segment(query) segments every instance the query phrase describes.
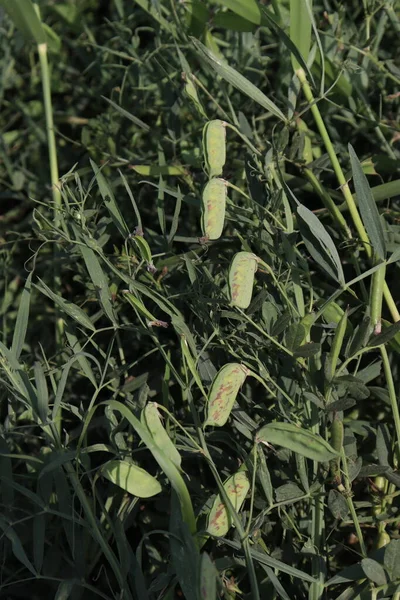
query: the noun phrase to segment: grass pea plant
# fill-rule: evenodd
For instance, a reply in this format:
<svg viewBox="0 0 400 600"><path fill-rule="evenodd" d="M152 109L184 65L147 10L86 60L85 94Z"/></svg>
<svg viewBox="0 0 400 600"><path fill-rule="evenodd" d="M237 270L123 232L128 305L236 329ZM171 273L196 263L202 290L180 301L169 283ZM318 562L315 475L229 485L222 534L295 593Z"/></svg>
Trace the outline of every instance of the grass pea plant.
<svg viewBox="0 0 400 600"><path fill-rule="evenodd" d="M0 0L1 53L0 236L1 278L0 403L0 594L2 598L158 600L358 600L400 598L400 412L400 347L399 282L400 250L399 8L397 0L182 0L62 0Z"/></svg>

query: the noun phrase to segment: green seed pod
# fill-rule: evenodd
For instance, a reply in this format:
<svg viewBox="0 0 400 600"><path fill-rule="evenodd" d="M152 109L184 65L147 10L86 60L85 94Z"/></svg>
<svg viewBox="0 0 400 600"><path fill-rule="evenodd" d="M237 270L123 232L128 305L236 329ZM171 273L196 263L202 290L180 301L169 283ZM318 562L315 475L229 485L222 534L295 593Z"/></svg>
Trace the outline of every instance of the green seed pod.
<svg viewBox="0 0 400 600"><path fill-rule="evenodd" d="M210 178L221 176L226 160L226 126L224 121L216 119L208 122L203 129L203 152L207 171Z"/></svg>
<svg viewBox="0 0 400 600"><path fill-rule="evenodd" d="M391 542L391 538L389 534L385 531L384 530L381 534L380 532L376 545L376 549L377 549L381 548L387 545Z"/></svg>
<svg viewBox="0 0 400 600"><path fill-rule="evenodd" d="M123 460L111 460L103 465L101 472L102 476L129 493L140 498L146 498L154 496L162 491L161 486L157 479L138 466Z"/></svg>
<svg viewBox="0 0 400 600"><path fill-rule="evenodd" d="M157 403L149 402L143 411L145 423L154 441L169 459L174 463L176 467L180 468L181 464L181 457L169 436L167 432L164 428L161 421L160 414L157 407Z"/></svg>
<svg viewBox="0 0 400 600"><path fill-rule="evenodd" d="M209 396L208 411L208 415L204 426L223 426L227 421L240 388L243 384L248 374L248 369L239 363L229 363L221 368L217 374L212 384Z"/></svg>
<svg viewBox="0 0 400 600"><path fill-rule="evenodd" d="M226 200L227 196L227 186L226 181L220 178L213 178L208 181L203 191L202 198L202 230L205 237L211 240L217 240L221 235L224 227Z"/></svg>
<svg viewBox="0 0 400 600"><path fill-rule="evenodd" d="M261 428L257 435L257 441L267 444L274 444L279 445L299 454L316 461L323 462L327 462L336 458L338 454L322 437L302 428L296 426L290 423L276 423L270 423Z"/></svg>
<svg viewBox="0 0 400 600"><path fill-rule="evenodd" d="M229 272L229 288L231 301L233 305L246 310L250 304L253 290L254 276L258 266L258 259L255 254L248 252L239 252L234 257L231 264Z"/></svg>
<svg viewBox="0 0 400 600"><path fill-rule="evenodd" d="M230 515L219 493L214 501L213 505L208 518L208 525L206 531L211 535L217 537L221 537L225 536L232 524ZM239 511L243 503L250 488L250 483L247 475L245 471L239 471L228 479L224 484L224 489L236 512Z"/></svg>

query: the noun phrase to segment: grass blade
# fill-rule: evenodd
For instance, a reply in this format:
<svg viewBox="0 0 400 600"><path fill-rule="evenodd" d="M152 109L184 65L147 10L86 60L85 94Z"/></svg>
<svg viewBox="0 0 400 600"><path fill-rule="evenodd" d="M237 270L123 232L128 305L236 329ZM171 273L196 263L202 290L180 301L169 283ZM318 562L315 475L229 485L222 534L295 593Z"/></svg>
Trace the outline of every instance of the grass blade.
<svg viewBox="0 0 400 600"><path fill-rule="evenodd" d="M124 220L116 202L114 195L106 180L97 165L91 160L90 162L95 175L96 180L98 184L100 192L106 207L116 227L124 239L128 237L130 232Z"/></svg>
<svg viewBox="0 0 400 600"><path fill-rule="evenodd" d="M31 294L31 287L32 271L28 276L22 293L15 326L11 350L17 361L21 353L27 332Z"/></svg>
<svg viewBox="0 0 400 600"><path fill-rule="evenodd" d="M299 218L299 227L308 250L314 259L326 272L343 286L345 282L341 261L334 243L331 237L323 225L315 214L303 205L298 205L297 210Z"/></svg>
<svg viewBox="0 0 400 600"><path fill-rule="evenodd" d="M66 300L52 291L42 280L38 278L39 284L33 284L35 288L48 297L53 300L60 310L69 316L75 321L85 328L95 331L95 327L87 315L80 307L73 303Z"/></svg>
<svg viewBox="0 0 400 600"><path fill-rule="evenodd" d="M0 0L0 3L9 14L15 25L21 32L25 38L34 41L37 45L42 44L46 44L47 38L41 22L33 4L32 0Z"/></svg>
<svg viewBox="0 0 400 600"><path fill-rule="evenodd" d="M306 3L309 2L311 10L312 8L312 0L290 0L290 38L294 43L305 62L307 62L311 41L311 23ZM294 55L292 53L291 58L293 70L295 71L302 66Z"/></svg>
<svg viewBox="0 0 400 600"><path fill-rule="evenodd" d="M360 211L363 222L371 243L376 254L379 259L384 260L386 255L386 247L383 229L378 210L365 174L364 173L362 167L353 147L349 144L348 146L353 176L354 185Z"/></svg>
<svg viewBox="0 0 400 600"><path fill-rule="evenodd" d="M198 40L192 37L190 38L198 53L209 66L219 75L233 86L259 104L265 109L281 120L286 122L286 118L280 109L260 90L246 78L233 68L226 63L221 61L219 58Z"/></svg>

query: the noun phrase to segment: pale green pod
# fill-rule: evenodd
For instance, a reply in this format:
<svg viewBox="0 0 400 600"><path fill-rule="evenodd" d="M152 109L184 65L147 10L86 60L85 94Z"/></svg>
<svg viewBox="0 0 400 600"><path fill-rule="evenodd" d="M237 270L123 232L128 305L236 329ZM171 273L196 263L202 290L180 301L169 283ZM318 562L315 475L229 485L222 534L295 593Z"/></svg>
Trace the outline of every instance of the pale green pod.
<svg viewBox="0 0 400 600"><path fill-rule="evenodd" d="M202 196L202 229L204 237L213 240L219 239L222 233L224 225L227 194L227 184L225 180L220 178L211 178L204 188Z"/></svg>
<svg viewBox="0 0 400 600"><path fill-rule="evenodd" d="M221 368L214 379L209 396L207 421L206 419L205 426L222 426L227 422L238 393L246 378L249 372L246 367L238 363L228 363Z"/></svg>
<svg viewBox="0 0 400 600"><path fill-rule="evenodd" d="M180 468L181 464L181 457L180 455L162 424L159 411L158 410L157 403L149 402L143 411L145 423L156 444L170 460L174 463L176 467Z"/></svg>
<svg viewBox="0 0 400 600"><path fill-rule="evenodd" d="M102 476L129 493L140 498L146 498L154 496L162 491L161 485L156 478L143 469L129 462L121 460L111 460L103 465L101 472Z"/></svg>
<svg viewBox="0 0 400 600"><path fill-rule="evenodd" d="M226 126L224 121L216 119L208 122L203 129L203 150L206 167L209 177L217 177L221 175L226 161Z"/></svg>
<svg viewBox="0 0 400 600"><path fill-rule="evenodd" d="M236 254L232 261L229 272L229 284L230 298L233 305L246 310L250 304L252 296L254 280L254 275L258 266L258 259L256 255L252 253L243 251Z"/></svg>
<svg viewBox="0 0 400 600"><path fill-rule="evenodd" d="M207 533L216 537L222 537L226 535L232 524L230 515L219 493L215 499L208 517ZM239 471L228 479L224 484L224 488L226 493L236 512L239 511L243 503L250 488L250 483L246 471Z"/></svg>
<svg viewBox="0 0 400 600"><path fill-rule="evenodd" d="M257 435L257 441L267 444L276 444L313 460L321 462L327 462L334 459L338 456L338 452L322 437L302 428L290 423L281 423L276 422L268 424L261 428Z"/></svg>

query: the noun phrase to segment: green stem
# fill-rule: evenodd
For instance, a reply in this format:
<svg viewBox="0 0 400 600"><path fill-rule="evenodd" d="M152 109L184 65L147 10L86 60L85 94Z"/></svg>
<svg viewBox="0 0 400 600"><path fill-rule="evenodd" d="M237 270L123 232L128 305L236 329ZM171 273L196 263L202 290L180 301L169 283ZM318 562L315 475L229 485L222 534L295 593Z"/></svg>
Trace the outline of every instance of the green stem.
<svg viewBox="0 0 400 600"><path fill-rule="evenodd" d="M360 525L354 505L352 498L351 484L348 470L347 459L343 446L341 455L343 471L344 471L345 491L345 497L351 514L358 538L359 539L360 547L363 558L367 557L367 552L363 537L362 531Z"/></svg>
<svg viewBox="0 0 400 600"><path fill-rule="evenodd" d="M47 57L47 44L43 43L38 45L38 51L42 76L42 86L45 112L48 147L52 192L54 207L54 224L58 228L60 220L61 198L57 154L56 144L54 130L53 114L51 94L49 67Z"/></svg>
<svg viewBox="0 0 400 600"><path fill-rule="evenodd" d="M380 350L382 358L385 377L386 379L389 396L390 403L394 421L396 433L397 456L397 460L400 461L400 415L398 403L390 364L386 348L384 345L380 346Z"/></svg>
<svg viewBox="0 0 400 600"><path fill-rule="evenodd" d="M373 258L372 247L367 233L363 224L354 199L341 167L318 106L311 89L307 81L305 73L303 69L298 69L296 73L303 89L304 94L308 102L316 124L326 149L339 184L355 226L359 237L363 245L369 259ZM383 293L387 304L392 316L395 321L400 320L400 315L386 282L383 283Z"/></svg>
<svg viewBox="0 0 400 600"><path fill-rule="evenodd" d="M382 300L383 298L383 289L385 280L386 264L382 263L379 269L373 273L371 280L371 289L370 310L371 322L374 328L375 333L380 333L381 327Z"/></svg>

